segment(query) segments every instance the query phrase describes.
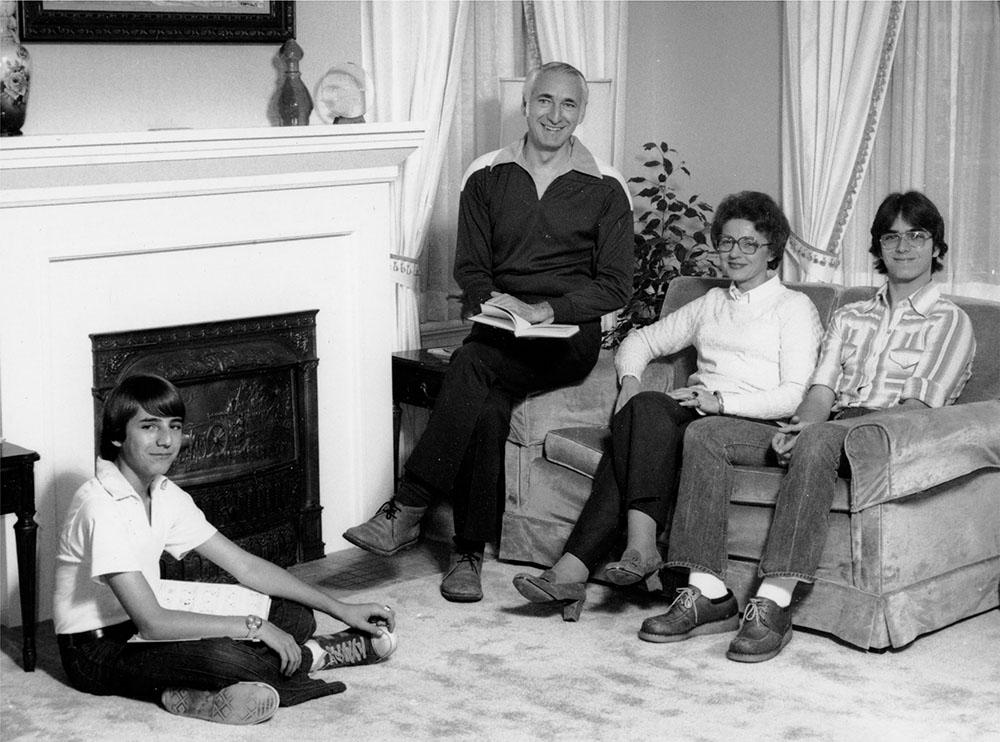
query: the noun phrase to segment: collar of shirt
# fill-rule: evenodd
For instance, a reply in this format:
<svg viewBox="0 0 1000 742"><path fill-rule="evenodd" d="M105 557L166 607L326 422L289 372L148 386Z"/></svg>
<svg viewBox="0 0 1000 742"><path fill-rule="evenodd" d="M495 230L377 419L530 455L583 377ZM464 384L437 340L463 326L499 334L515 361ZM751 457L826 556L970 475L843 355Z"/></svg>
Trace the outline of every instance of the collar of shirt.
<svg viewBox="0 0 1000 742"><path fill-rule="evenodd" d="M759 286L745 292L741 291L734 282L730 284L728 291L729 296L734 302L746 304L761 302L781 291L782 285L779 276L776 274Z"/></svg>
<svg viewBox="0 0 1000 742"><path fill-rule="evenodd" d="M575 136L570 136L571 151L567 171L574 170L601 179L603 175L594 157L590 152ZM491 169L499 164L512 163L517 164L530 173L530 169L524 156L526 135L499 151L490 164Z"/></svg>
<svg viewBox="0 0 1000 742"><path fill-rule="evenodd" d="M98 457L96 463L96 475L103 488L116 500L122 500L132 497L138 499L138 495L114 463ZM151 482L150 490L166 488L168 481L166 477L159 475Z"/></svg>
<svg viewBox="0 0 1000 742"><path fill-rule="evenodd" d="M930 282L911 294L902 301L920 315L926 317L940 297L940 288L937 284ZM877 292L872 301L876 304L880 304L886 308L893 309L890 305L888 291L888 284L884 284Z"/></svg>

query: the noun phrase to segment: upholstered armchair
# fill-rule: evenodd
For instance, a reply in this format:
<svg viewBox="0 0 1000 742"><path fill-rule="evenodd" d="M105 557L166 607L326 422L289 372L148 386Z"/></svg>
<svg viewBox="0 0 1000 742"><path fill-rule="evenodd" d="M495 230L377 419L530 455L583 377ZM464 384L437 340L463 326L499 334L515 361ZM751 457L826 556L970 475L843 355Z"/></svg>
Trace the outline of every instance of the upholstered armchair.
<svg viewBox="0 0 1000 742"><path fill-rule="evenodd" d="M978 345L972 376L957 405L947 408L885 413L867 418L850 432L844 445L853 471L850 479L839 481L825 547L815 585L800 585L795 596L794 624L830 633L861 648L899 647L928 632L997 606L1000 571L1000 303L951 296L972 318ZM516 408L508 443L506 507L499 558L549 566L559 555L590 492L592 477L606 441L617 390L612 353L604 352L595 370L579 385L532 396ZM728 583L743 604L757 586L757 570L783 469L739 469L732 495L728 533ZM654 363L643 376L644 388L665 390L684 385L695 364L691 348ZM871 295L873 289L801 284L792 286L813 298L825 325L836 307ZM662 312L671 312L724 281L684 276L671 282Z"/></svg>

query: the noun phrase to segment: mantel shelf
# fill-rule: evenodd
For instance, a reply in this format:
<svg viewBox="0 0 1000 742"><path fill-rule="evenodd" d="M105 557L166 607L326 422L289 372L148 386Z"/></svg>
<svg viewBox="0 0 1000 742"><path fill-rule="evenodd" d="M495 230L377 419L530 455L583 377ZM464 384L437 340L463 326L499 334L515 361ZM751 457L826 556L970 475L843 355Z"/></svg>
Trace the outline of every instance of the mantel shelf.
<svg viewBox="0 0 1000 742"><path fill-rule="evenodd" d="M0 172L3 178L1 205L11 206L36 200L44 189L69 195L66 189L103 187L112 185L232 177L272 176L288 173L311 173L396 167L423 142L424 129L417 124L366 124L202 130L166 130L89 135L53 135L6 138L0 141Z"/></svg>

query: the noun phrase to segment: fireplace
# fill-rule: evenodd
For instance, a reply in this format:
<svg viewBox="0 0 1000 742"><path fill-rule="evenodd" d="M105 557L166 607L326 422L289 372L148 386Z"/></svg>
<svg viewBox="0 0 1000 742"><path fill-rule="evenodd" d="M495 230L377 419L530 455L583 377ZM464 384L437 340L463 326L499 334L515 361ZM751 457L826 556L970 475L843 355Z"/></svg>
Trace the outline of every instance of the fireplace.
<svg viewBox="0 0 1000 742"><path fill-rule="evenodd" d="M324 556L320 522L315 318L315 311L92 335L95 430L99 428L103 400L121 379L137 373L155 373L173 381L181 391L186 402L185 442L169 477L188 492L218 530L248 551L283 566ZM194 553L179 562L165 553L160 563L165 578L224 582L232 578Z"/></svg>

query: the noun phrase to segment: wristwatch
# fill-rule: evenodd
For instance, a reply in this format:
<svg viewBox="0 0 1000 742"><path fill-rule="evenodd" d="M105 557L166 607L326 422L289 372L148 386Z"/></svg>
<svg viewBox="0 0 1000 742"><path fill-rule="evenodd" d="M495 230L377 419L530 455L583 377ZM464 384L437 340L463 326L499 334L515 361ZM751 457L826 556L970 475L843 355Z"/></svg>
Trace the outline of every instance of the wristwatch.
<svg viewBox="0 0 1000 742"><path fill-rule="evenodd" d="M251 614L246 617L245 623L247 630L247 634L245 638L251 640L257 640L257 636L263 624L263 619L259 616Z"/></svg>

